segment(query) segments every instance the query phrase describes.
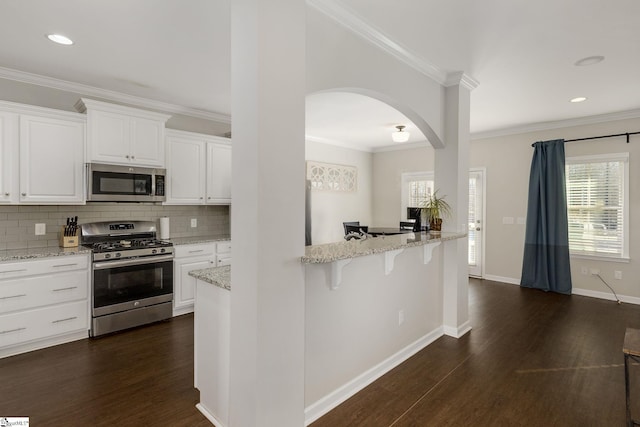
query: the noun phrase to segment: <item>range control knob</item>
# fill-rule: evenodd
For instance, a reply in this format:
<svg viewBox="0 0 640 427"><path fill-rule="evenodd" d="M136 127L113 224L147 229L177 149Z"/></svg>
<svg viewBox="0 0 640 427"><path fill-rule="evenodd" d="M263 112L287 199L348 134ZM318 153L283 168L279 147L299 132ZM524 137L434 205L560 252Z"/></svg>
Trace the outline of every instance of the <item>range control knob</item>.
<svg viewBox="0 0 640 427"><path fill-rule="evenodd" d="M158 253L157 252L157 250L156 249L152 249L151 253L154 254Z"/></svg>
<svg viewBox="0 0 640 427"><path fill-rule="evenodd" d="M166 252L167 251L163 248L161 248L160 251L162 253Z"/></svg>
<svg viewBox="0 0 640 427"><path fill-rule="evenodd" d="M111 254L105 254L105 257L106 259L111 258Z"/></svg>
<svg viewBox="0 0 640 427"><path fill-rule="evenodd" d="M115 256L117 258L121 257L121 253L116 253Z"/></svg>

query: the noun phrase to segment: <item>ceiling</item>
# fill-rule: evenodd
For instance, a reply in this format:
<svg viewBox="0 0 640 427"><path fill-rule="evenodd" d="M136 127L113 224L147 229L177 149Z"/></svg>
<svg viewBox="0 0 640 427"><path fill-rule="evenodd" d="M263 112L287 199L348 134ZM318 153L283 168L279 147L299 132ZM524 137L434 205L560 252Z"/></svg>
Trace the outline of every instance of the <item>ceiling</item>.
<svg viewBox="0 0 640 427"><path fill-rule="evenodd" d="M640 118L640 87L637 76L640 65L640 33L637 20L640 15L640 0L540 0L536 2L505 0L452 0L394 0L392 10L387 0L306 0L311 4L328 4L392 41L420 63L441 74L462 71L480 83L471 96L471 131L476 136L563 120L632 111ZM0 2L0 77L19 79L26 73L64 81L166 103L199 116L227 119L231 111L229 0L190 0L186 3L175 0L116 0L100 2L81 0L18 0ZM371 149L390 144L390 134L395 124L410 124L400 113L375 100L351 94L315 94L307 99L307 134L310 139ZM63 33L76 41L72 47L54 45L44 37L49 33ZM596 55L605 56L604 61L590 66L575 66L577 60ZM410 142L425 140L415 127ZM571 104L569 100L579 96L588 97L586 102Z"/></svg>

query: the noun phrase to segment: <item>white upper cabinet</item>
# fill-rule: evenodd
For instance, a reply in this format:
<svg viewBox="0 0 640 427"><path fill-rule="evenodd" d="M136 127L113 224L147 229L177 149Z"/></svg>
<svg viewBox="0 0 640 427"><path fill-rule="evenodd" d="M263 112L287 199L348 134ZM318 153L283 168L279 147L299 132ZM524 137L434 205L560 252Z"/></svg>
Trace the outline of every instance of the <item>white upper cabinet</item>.
<svg viewBox="0 0 640 427"><path fill-rule="evenodd" d="M87 162L93 162L128 165L165 167L164 137L165 123L171 116L167 115L83 98L76 103L76 110L87 113Z"/></svg>
<svg viewBox="0 0 640 427"><path fill-rule="evenodd" d="M207 198L207 203L216 204L231 204L231 161L232 149L230 144L226 142L222 143L214 142L209 142L207 145L207 186L206 190Z"/></svg>
<svg viewBox="0 0 640 427"><path fill-rule="evenodd" d="M167 130L167 197L166 204L231 204L231 144L229 139L183 131Z"/></svg>
<svg viewBox="0 0 640 427"><path fill-rule="evenodd" d="M80 204L84 203L83 165L85 126L81 120L70 120L30 115L20 115L20 203L49 204Z"/></svg>
<svg viewBox="0 0 640 427"><path fill-rule="evenodd" d="M19 115L15 113L5 112L0 111L0 203L17 203L19 192L19 172L18 162L19 144L18 131Z"/></svg>
<svg viewBox="0 0 640 427"><path fill-rule="evenodd" d="M194 136L167 130L167 154L166 163L167 167L166 204L204 204L206 165L206 142Z"/></svg>

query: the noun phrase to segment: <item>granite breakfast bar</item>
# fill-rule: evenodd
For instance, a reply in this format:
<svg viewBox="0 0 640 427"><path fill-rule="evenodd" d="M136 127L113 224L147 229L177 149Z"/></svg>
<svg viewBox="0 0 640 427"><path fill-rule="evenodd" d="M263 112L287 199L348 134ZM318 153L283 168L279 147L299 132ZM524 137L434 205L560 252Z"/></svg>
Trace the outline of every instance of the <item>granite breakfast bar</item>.
<svg viewBox="0 0 640 427"><path fill-rule="evenodd" d="M305 269L305 417L307 423L312 422L415 353L445 334L444 320L445 306L445 248L466 240L466 233L442 233L438 237L427 233L410 233L308 246L301 260Z"/></svg>
<svg viewBox="0 0 640 427"><path fill-rule="evenodd" d="M419 232L308 246L300 260L304 269L305 281L305 419L308 424L446 333L443 317L445 310L444 247L466 237L465 233L443 233L438 237ZM195 364L196 385L200 390L199 410L215 424L228 425L228 411L230 304L231 290L230 267L219 267L189 272L197 279L195 314Z"/></svg>

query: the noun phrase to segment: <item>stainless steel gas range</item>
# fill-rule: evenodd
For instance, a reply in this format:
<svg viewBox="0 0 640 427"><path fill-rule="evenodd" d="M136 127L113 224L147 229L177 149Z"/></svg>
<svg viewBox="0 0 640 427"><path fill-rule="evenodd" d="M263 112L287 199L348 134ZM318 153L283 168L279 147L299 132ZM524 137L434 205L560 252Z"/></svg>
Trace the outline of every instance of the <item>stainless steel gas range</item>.
<svg viewBox="0 0 640 427"><path fill-rule="evenodd" d="M156 239L156 227L153 221L123 221L121 222L96 222L81 224L81 243L92 249L92 319L90 333L92 337L170 318L172 314L173 286L173 245L169 242Z"/></svg>

